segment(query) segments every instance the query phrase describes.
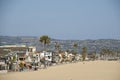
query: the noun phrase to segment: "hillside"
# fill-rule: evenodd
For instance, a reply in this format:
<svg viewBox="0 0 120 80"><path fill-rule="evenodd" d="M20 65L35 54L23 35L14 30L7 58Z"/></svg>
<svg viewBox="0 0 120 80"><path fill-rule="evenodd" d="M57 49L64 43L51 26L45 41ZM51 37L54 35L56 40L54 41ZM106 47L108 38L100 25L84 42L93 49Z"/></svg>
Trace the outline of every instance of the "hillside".
<svg viewBox="0 0 120 80"><path fill-rule="evenodd" d="M88 52L93 51L101 52L99 51L103 48L108 48L112 50L119 51L120 51L120 40L110 39L106 39L90 40L65 40L51 39L51 44L48 46L50 50L54 50L55 42L57 42L61 45L61 49L64 50L70 49L71 51L73 48L73 46L72 46L74 42L78 43L78 51L81 52L81 48L85 46L86 47L87 47ZM28 36L0 36L0 43L1 47L3 45L11 45L22 44L30 46L36 46L38 51L42 49L42 45L39 41L39 38L38 37Z"/></svg>

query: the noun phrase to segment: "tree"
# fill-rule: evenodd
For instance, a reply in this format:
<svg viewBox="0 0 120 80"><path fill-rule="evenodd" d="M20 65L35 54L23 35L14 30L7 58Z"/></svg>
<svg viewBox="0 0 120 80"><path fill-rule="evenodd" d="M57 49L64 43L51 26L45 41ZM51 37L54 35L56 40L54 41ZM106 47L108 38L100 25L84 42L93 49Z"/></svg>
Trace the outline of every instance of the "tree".
<svg viewBox="0 0 120 80"><path fill-rule="evenodd" d="M106 52L104 48L102 49L101 50L100 55L104 57L105 56L105 52Z"/></svg>
<svg viewBox="0 0 120 80"><path fill-rule="evenodd" d="M12 61L15 62L16 60L16 56L14 54L13 59Z"/></svg>
<svg viewBox="0 0 120 80"><path fill-rule="evenodd" d="M60 47L61 47L59 43L57 42L55 42L55 48L57 51L58 53L60 51Z"/></svg>
<svg viewBox="0 0 120 80"><path fill-rule="evenodd" d="M74 54L77 54L77 51L78 45L79 44L75 43L73 45L74 50Z"/></svg>
<svg viewBox="0 0 120 80"><path fill-rule="evenodd" d="M96 51L93 51L92 54L93 61L94 60L96 59Z"/></svg>
<svg viewBox="0 0 120 80"><path fill-rule="evenodd" d="M43 45L44 50L46 50L46 45L50 43L51 40L50 37L46 36L48 35L45 35L41 36L39 41L44 44Z"/></svg>
<svg viewBox="0 0 120 80"><path fill-rule="evenodd" d="M105 59L108 57L112 55L112 51L110 49L104 48L101 50L101 57L102 55L104 60Z"/></svg>
<svg viewBox="0 0 120 80"><path fill-rule="evenodd" d="M82 55L83 61L85 60L87 53L86 55L87 51L87 49L88 48L84 47L82 49Z"/></svg>

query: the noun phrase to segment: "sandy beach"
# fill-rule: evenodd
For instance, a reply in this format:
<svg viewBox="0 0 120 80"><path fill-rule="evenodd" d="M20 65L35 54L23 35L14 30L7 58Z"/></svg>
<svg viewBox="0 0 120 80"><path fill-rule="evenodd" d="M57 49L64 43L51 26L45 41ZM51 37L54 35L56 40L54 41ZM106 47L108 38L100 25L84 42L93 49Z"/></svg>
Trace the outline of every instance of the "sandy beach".
<svg viewBox="0 0 120 80"><path fill-rule="evenodd" d="M40 69L37 71L21 72L15 72L4 74L0 74L0 80L120 80L120 62L116 61L88 61L90 62L85 62L85 64L82 63L84 62L82 62L67 64L60 65L49 67L46 69Z"/></svg>

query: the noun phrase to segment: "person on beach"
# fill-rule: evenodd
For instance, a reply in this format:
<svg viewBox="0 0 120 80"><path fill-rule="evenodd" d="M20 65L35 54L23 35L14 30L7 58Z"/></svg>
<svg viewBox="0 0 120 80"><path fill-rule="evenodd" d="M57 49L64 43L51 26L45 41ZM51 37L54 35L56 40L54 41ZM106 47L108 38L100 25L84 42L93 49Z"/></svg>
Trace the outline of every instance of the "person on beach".
<svg viewBox="0 0 120 80"><path fill-rule="evenodd" d="M48 68L47 67L47 61L44 56L40 61L42 65L43 64L44 65L44 69Z"/></svg>

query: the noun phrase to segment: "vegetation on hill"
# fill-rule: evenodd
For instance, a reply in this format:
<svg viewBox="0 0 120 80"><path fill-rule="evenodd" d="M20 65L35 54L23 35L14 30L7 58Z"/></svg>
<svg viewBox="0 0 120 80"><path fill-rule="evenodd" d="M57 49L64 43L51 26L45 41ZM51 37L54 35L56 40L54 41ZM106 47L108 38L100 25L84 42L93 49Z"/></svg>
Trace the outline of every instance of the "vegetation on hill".
<svg viewBox="0 0 120 80"><path fill-rule="evenodd" d="M112 39L106 39L90 40L62 40L54 39L50 39L50 42L48 46L46 47L51 50L55 50L55 47L56 49L58 45L59 49L64 50L62 51L71 50L69 51L73 50L73 43L78 43L77 44L77 45L75 44L74 47L77 47L78 52L81 53L82 51L82 49L85 45L87 49L87 52L91 52L96 51L96 53L100 53L102 49L109 49L111 51L116 52L116 51L120 52L120 40ZM15 36L17 37L13 36L15 37L11 36L0 36L0 43L1 47L3 45L13 45L22 44L30 46L35 46L37 47L37 51L43 50L43 43L42 38L41 36L41 41L42 43L39 42L40 38L36 37L24 36ZM58 42L60 46L59 48L58 44L56 46L56 42L57 44Z"/></svg>

